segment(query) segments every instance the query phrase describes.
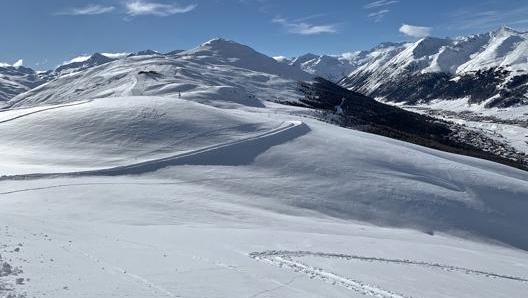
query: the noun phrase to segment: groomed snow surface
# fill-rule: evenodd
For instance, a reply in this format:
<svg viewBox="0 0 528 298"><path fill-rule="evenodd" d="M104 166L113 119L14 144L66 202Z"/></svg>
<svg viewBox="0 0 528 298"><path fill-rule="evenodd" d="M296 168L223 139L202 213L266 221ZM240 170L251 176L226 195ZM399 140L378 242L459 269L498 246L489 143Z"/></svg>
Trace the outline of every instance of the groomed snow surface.
<svg viewBox="0 0 528 298"><path fill-rule="evenodd" d="M369 134L337 127L308 118L305 109L282 106L239 95L229 105L225 95L217 104L186 93L182 97L132 96L69 100L0 112L0 141L2 160L0 169L0 297L377 297L381 298L422 297L522 297L528 293L528 216L528 173L482 160L449 154Z"/></svg>

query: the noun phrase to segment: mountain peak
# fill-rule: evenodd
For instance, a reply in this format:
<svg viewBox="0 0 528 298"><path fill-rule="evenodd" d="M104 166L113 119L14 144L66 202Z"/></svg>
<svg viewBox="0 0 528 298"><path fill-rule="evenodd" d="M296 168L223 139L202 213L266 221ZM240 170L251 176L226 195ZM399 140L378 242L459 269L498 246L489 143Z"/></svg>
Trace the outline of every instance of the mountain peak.
<svg viewBox="0 0 528 298"><path fill-rule="evenodd" d="M220 52L238 53L243 52L255 52L252 48L234 41L222 38L216 38L208 41L202 44L201 44L199 48L206 48L209 50Z"/></svg>
<svg viewBox="0 0 528 298"><path fill-rule="evenodd" d="M148 49L147 50L143 50L138 52L133 55L135 56L139 56L156 55L160 55L160 53L156 51Z"/></svg>
<svg viewBox="0 0 528 298"><path fill-rule="evenodd" d="M58 73L69 72L78 70L104 64L115 60L117 59L110 58L100 53L97 52L89 56L75 58L64 64L55 69L55 72Z"/></svg>
<svg viewBox="0 0 528 298"><path fill-rule="evenodd" d="M92 54L88 60L87 61L91 60L94 61L105 61L110 59L111 60L110 58L100 53L96 52L97 53Z"/></svg>
<svg viewBox="0 0 528 298"><path fill-rule="evenodd" d="M520 33L520 32L516 30L511 27L504 25L503 25L497 29L493 31L492 32L492 33L497 34L505 34Z"/></svg>
<svg viewBox="0 0 528 298"><path fill-rule="evenodd" d="M222 38L216 38L206 42L195 48L187 51L184 53L192 54L196 54L202 56L210 56L208 55L230 59L228 58L245 59L255 59L258 57L262 58L263 54L259 53L250 47L231 40L229 40ZM271 57L267 57L274 61Z"/></svg>
<svg viewBox="0 0 528 298"><path fill-rule="evenodd" d="M226 44L238 44L238 43L232 40L226 39L225 38L217 37L218 38L214 38L202 44L201 46L215 46Z"/></svg>
<svg viewBox="0 0 528 298"><path fill-rule="evenodd" d="M321 57L318 55L316 55L312 53L307 53L292 60L291 64L294 65L301 65L301 64L309 61Z"/></svg>

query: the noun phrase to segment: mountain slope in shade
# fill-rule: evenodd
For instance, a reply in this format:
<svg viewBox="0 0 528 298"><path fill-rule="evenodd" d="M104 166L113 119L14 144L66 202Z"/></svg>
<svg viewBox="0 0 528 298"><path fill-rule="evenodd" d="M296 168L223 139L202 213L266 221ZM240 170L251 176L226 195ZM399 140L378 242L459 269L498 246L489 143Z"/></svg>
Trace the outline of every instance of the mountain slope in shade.
<svg viewBox="0 0 528 298"><path fill-rule="evenodd" d="M444 39L429 37L402 46L401 50L382 62L375 60L360 66L339 83L350 89L392 101L401 101L409 103L427 102L434 99L451 99L466 98L470 104L482 104L488 107L506 107L528 104L528 46L528 33L516 31L507 27L503 27L488 33L450 39Z"/></svg>

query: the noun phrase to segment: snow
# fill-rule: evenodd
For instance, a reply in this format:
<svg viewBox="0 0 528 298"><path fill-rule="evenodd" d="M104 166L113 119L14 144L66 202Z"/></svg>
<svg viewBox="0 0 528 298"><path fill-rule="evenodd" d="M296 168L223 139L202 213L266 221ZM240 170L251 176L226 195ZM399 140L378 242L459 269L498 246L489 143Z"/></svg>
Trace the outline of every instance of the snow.
<svg viewBox="0 0 528 298"><path fill-rule="evenodd" d="M297 67L308 73L336 82L345 77L360 67L372 64L372 68L380 67L387 59L392 58L394 52L398 52L403 44L387 43L383 43L373 49L366 51L349 52L338 55L317 55L309 53L287 61L291 65Z"/></svg>
<svg viewBox="0 0 528 298"><path fill-rule="evenodd" d="M18 68L22 66L23 64L23 59L20 59L18 60L14 63L12 65L8 63L0 62L0 67L6 68L7 67L11 67L11 66L15 68Z"/></svg>
<svg viewBox="0 0 528 298"><path fill-rule="evenodd" d="M121 59L126 57L130 55L132 53L127 52L109 53L103 53L105 52L101 53L101 54L109 58L114 59Z"/></svg>
<svg viewBox="0 0 528 298"><path fill-rule="evenodd" d="M449 100L439 99L433 100L426 104L419 104L414 107L425 108L436 110L450 111L459 113L470 112L480 116L484 116L495 117L504 120L524 120L528 114L528 106L521 106L509 108L496 108L498 107L488 108L485 107L488 101L495 99L491 98L479 104L468 104L468 98L459 98L457 99Z"/></svg>
<svg viewBox="0 0 528 298"><path fill-rule="evenodd" d="M524 71L528 66L528 33L516 31L507 27L502 27L497 30L487 33L455 38L440 38L426 37L415 42L385 47L381 45L380 49L386 49L383 54L371 56L364 62L359 64L347 77L351 78L368 76L368 80L362 85L359 91L369 94L378 88L380 84L407 75L408 68L414 73L442 72L457 75L492 68L501 67L511 71L513 76L516 71Z"/></svg>
<svg viewBox="0 0 528 298"><path fill-rule="evenodd" d="M289 99L294 101L301 97L296 88L296 83L301 80L311 80L312 76L291 66L278 63L272 58L263 55L245 46L224 40L214 40L194 49L170 56L154 55L129 57L90 68L85 71L72 73L13 98L10 102L14 107L29 106L40 104L62 104L75 101L105 97L116 97L145 95L150 96L183 97L191 97L198 101L225 107L237 105L260 106L260 98L279 100Z"/></svg>
<svg viewBox="0 0 528 298"><path fill-rule="evenodd" d="M271 121L257 122L227 114L222 110L183 100L151 97L126 97L128 98L102 99L3 112L0 122L4 129L0 133L0 138L5 141L0 145L5 162L0 167L0 175L50 171L92 170L102 165L120 166L132 161L139 162L184 152L194 148L234 140L241 136L250 136L280 123ZM86 156L97 156L96 161ZM197 119L196 114L205 116ZM40 152L43 154L30 154L33 152Z"/></svg>
<svg viewBox="0 0 528 298"><path fill-rule="evenodd" d="M93 55L83 55L76 57L62 63L64 64L61 65L65 65L73 63L85 62L90 59ZM126 57L132 53L125 52L121 52L119 53L101 53L102 55L112 59L121 59Z"/></svg>
<svg viewBox="0 0 528 298"><path fill-rule="evenodd" d="M275 60L280 63L284 63L289 64L291 62L290 59L284 56L275 56L271 58L275 59Z"/></svg>
<svg viewBox="0 0 528 298"><path fill-rule="evenodd" d="M21 63L22 59L13 65L3 64L0 63L0 102L6 101L16 95L24 92L48 80L48 73L39 73L29 68L23 67Z"/></svg>
<svg viewBox="0 0 528 298"><path fill-rule="evenodd" d="M427 113L429 111L437 111L433 116L439 118L474 128L492 138L506 144L510 145L518 151L528 154L528 129L521 125L508 124L502 122L525 120L528 113L528 106L524 106L505 109L501 108L485 108L486 102L479 104L468 104L468 98L461 98L453 100L445 100L439 99L426 103L414 105L407 105L403 103L385 102L382 97L376 100L390 104L418 113ZM468 115L476 117L491 117L481 121L472 121L467 119Z"/></svg>
<svg viewBox="0 0 528 298"><path fill-rule="evenodd" d="M416 206L429 201L438 216L448 214L444 206L454 199L460 213L474 203L492 217L497 206L477 202L485 198L486 188L477 194L472 192L488 185L501 185L502 198L490 196L485 200L499 200L506 205L514 199L513 192L520 192L516 200L522 201L528 191L524 182L526 174L494 164L432 151L379 137L329 126L315 121L306 121L312 131L293 140L287 140L258 156L254 162L240 166L187 165L168 167L156 172L139 176L59 178L32 180L3 180L0 196L2 255L24 271L15 277L30 278L23 285L13 286L17 292L38 297L53 295L57 297L88 296L172 297L183 296L246 297L259 294L275 297L368 297L377 293L383 297L441 297L445 292L460 297L515 297L523 294L528 286L526 282L493 276L489 274L526 279L528 274L527 253L520 250L459 238L438 231L434 214L421 215L425 208L397 209L406 195ZM381 221L369 222L374 210L411 223L418 217L428 217L430 228L395 228ZM379 164L381 151L397 161L384 165ZM447 183L459 183L467 189L456 191ZM420 171L430 171L427 179L417 176ZM14 285L14 276L2 280ZM12 251L19 243L23 244L19 252ZM334 216L338 209L345 217ZM345 151L352 158L343 160ZM398 264L389 260L406 260ZM272 114L279 118L292 116ZM306 267L298 271L299 263ZM278 267L286 259L289 263ZM405 164L409 174L404 174Z"/></svg>
<svg viewBox="0 0 528 298"><path fill-rule="evenodd" d="M67 64L83 62L87 61L91 56L92 55L84 55L76 57L64 62L62 65L67 65Z"/></svg>
<svg viewBox="0 0 528 298"><path fill-rule="evenodd" d="M502 28L497 31L490 33L490 41L483 50L474 54L471 60L460 66L457 71L460 72L474 71L480 69L484 69L492 67L507 66L512 66L516 69L520 67L526 66L528 61L526 51L528 44L527 35L525 34Z"/></svg>
<svg viewBox="0 0 528 298"><path fill-rule="evenodd" d="M296 81L312 76L231 41L215 39L196 48L169 56L157 55L131 56L61 77L10 100L11 107L0 112L0 260L18 271L0 275L0 297L376 297L380 298L425 297L521 297L528 291L528 237L526 233L528 202L528 173L487 161L455 155L320 122L306 109L282 105L266 100L297 99Z"/></svg>

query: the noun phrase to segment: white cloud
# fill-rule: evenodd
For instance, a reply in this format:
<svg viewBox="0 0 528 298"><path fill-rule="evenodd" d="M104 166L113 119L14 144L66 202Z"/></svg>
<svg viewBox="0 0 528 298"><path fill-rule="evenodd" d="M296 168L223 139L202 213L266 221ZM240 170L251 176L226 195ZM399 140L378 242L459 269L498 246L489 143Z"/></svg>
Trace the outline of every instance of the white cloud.
<svg viewBox="0 0 528 298"><path fill-rule="evenodd" d="M374 20L374 22L380 22L385 16L390 11L387 9L383 9L385 10L382 10L368 14L368 17Z"/></svg>
<svg viewBox="0 0 528 298"><path fill-rule="evenodd" d="M385 6L393 4L400 2L396 0L378 0L380 1L375 1L368 4L364 6L365 9L369 9L374 8Z"/></svg>
<svg viewBox="0 0 528 298"><path fill-rule="evenodd" d="M131 54L131 53L126 52L122 52L120 53L101 53L102 55L112 59L119 59L124 58Z"/></svg>
<svg viewBox="0 0 528 298"><path fill-rule="evenodd" d="M93 56L91 55L84 54L80 56L79 56L67 61L65 61L60 65L65 65L73 63L77 63L84 62L88 60ZM127 52L123 52L119 53L101 53L102 55L107 57L111 59L119 59L127 57L127 56L131 54Z"/></svg>
<svg viewBox="0 0 528 298"><path fill-rule="evenodd" d="M273 59L280 63L284 63L289 61L289 59L287 57L283 56L274 56Z"/></svg>
<svg viewBox="0 0 528 298"><path fill-rule="evenodd" d="M314 25L303 22L290 22L286 19L282 18L275 18L271 21L274 23L279 24L286 28L289 33L305 35L310 35L326 33L337 33L336 24L318 25Z"/></svg>
<svg viewBox="0 0 528 298"><path fill-rule="evenodd" d="M431 34L432 28L430 27L414 26L406 24L403 24L399 29L400 32L406 35L413 37L419 38L428 36Z"/></svg>
<svg viewBox="0 0 528 298"><path fill-rule="evenodd" d="M59 15L96 15L101 14L108 13L114 10L116 8L113 6L109 6L95 5L91 4L84 7L76 8L72 8L56 13Z"/></svg>
<svg viewBox="0 0 528 298"><path fill-rule="evenodd" d="M528 4L520 5L513 8L507 8L499 10L488 10L485 6L481 5L477 7L465 8L458 9L450 14L450 18L445 26L449 29L454 30L488 30L495 29L503 25L517 26L520 25L526 28L526 24L528 24Z"/></svg>
<svg viewBox="0 0 528 298"><path fill-rule="evenodd" d="M376 11L368 14L367 17L373 20L377 23L377 22L381 22L383 19L390 11L389 9L383 9L383 7L394 4L400 2L396 0L378 0L380 1L375 1L368 4L363 7L366 9L371 10L371 11L375 9Z"/></svg>
<svg viewBox="0 0 528 298"><path fill-rule="evenodd" d="M68 61L63 62L62 65L70 64L71 63L75 63L84 62L88 60L91 56L92 55L83 55L74 58Z"/></svg>
<svg viewBox="0 0 528 298"><path fill-rule="evenodd" d="M360 52L358 51L354 52L346 52L341 54L341 58L342 57L345 59L350 61L354 59L358 56Z"/></svg>
<svg viewBox="0 0 528 298"><path fill-rule="evenodd" d="M195 4L184 6L180 6L176 4L164 4L160 3L148 2L141 0L134 0L126 3L125 5L127 14L131 16L149 15L162 16L167 16L177 14L186 13L191 11L197 7L197 4Z"/></svg>

